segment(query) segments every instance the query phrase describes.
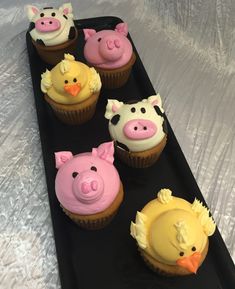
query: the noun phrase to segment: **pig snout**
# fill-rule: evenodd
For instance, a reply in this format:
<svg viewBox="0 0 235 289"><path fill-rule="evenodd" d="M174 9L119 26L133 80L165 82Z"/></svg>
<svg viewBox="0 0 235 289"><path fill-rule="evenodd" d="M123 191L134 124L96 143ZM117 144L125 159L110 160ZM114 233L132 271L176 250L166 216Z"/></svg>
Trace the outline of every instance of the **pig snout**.
<svg viewBox="0 0 235 289"><path fill-rule="evenodd" d="M60 29L61 25L60 21L59 20L52 17L45 17L38 19L35 24L35 28L40 32L50 32L55 31Z"/></svg>
<svg viewBox="0 0 235 289"><path fill-rule="evenodd" d="M73 183L73 191L75 195L78 200L84 203L92 203L97 200L102 196L104 187L103 179L100 177L98 173L88 170L90 171L85 171L78 174L74 180Z"/></svg>
<svg viewBox="0 0 235 289"><path fill-rule="evenodd" d="M152 137L157 131L157 127L156 126L153 122L149 120L139 119L133 119L135 120L131 120L126 123L123 129L124 134L127 138L135 140L147 139Z"/></svg>
<svg viewBox="0 0 235 289"><path fill-rule="evenodd" d="M104 37L104 39L101 39L99 46L99 51L101 56L105 59L109 61L114 61L119 59L123 54L123 50L124 50L121 40L117 37Z"/></svg>

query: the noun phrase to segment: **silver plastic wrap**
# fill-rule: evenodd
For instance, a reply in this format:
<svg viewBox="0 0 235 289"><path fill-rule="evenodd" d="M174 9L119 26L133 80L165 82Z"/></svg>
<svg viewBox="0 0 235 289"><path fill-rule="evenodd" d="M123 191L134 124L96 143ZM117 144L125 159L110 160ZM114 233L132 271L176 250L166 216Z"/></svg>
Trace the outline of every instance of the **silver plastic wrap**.
<svg viewBox="0 0 235 289"><path fill-rule="evenodd" d="M128 22L131 35L155 89L161 94L166 112L177 138L201 190L211 210L225 242L235 261L235 116L235 76L235 2L228 0L191 0L142 1L81 0L73 2L75 19L112 15L118 16ZM64 1L58 1L31 3L27 1L5 0L0 2L0 97L1 101L0 112L0 142L1 146L0 187L0 289L53 288L60 288L56 256L39 135L25 40L25 35L28 23L24 8L24 4L33 4L39 7L58 6Z"/></svg>

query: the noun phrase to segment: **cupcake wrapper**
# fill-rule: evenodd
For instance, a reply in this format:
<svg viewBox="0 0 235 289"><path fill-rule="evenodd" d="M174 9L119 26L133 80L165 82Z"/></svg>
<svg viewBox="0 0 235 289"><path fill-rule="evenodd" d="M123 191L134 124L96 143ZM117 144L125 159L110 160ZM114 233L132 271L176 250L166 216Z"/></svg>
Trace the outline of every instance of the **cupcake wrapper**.
<svg viewBox="0 0 235 289"><path fill-rule="evenodd" d="M92 118L95 112L97 102L99 94L100 93L97 93L92 95L88 100L86 100L79 105L80 104L62 105L57 103L52 100L46 95L45 94L45 99L50 105L57 117L64 123L72 125L78 125L82 124L86 122ZM90 99L90 98L94 98L92 103Z"/></svg>
<svg viewBox="0 0 235 289"><path fill-rule="evenodd" d="M97 67L95 68L98 73L99 73L103 87L109 89L113 89L121 87L126 83L130 75L132 67L135 62L136 58L135 54L133 53L131 60L124 66L121 68L111 70L98 68Z"/></svg>
<svg viewBox="0 0 235 289"><path fill-rule="evenodd" d="M120 159L121 160L129 166L131 167L138 168L144 168L149 167L155 163L157 161L161 154L166 144L167 137L165 136L161 142L155 147L152 149L139 153L125 151L125 150L119 147L115 144L115 149L117 154Z"/></svg>
<svg viewBox="0 0 235 289"><path fill-rule="evenodd" d="M35 42L33 39L32 42L36 49L41 59L45 62L51 65L55 65L64 59L64 54L67 53L74 54L76 50L77 46L78 33L76 29L76 35L74 39L66 41L65 43L53 46L44 46Z"/></svg>

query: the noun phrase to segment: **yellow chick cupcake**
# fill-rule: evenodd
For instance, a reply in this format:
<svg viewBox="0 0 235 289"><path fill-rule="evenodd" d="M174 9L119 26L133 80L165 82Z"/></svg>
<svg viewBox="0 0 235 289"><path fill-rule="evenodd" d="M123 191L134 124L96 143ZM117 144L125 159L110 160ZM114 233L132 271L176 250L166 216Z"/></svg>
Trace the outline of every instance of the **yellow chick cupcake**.
<svg viewBox="0 0 235 289"><path fill-rule="evenodd" d="M59 119L65 123L70 124L81 124L91 119L94 114L101 87L101 83L99 75L94 68L90 68L82 62L75 61L75 57L69 54L65 54L64 59L55 66L51 71L47 70L41 76L41 89L44 94L46 100L50 105Z"/></svg>
<svg viewBox="0 0 235 289"><path fill-rule="evenodd" d="M207 254L209 242L208 237L214 233L216 225L213 220L209 215L209 210L200 203L196 198L192 204L181 198L173 197L170 189L163 189L158 192L157 198L148 203L141 212L137 212L135 223L131 221L131 236L136 239L140 253L147 265L153 270L165 275L186 275L196 273L198 268L204 260Z"/></svg>

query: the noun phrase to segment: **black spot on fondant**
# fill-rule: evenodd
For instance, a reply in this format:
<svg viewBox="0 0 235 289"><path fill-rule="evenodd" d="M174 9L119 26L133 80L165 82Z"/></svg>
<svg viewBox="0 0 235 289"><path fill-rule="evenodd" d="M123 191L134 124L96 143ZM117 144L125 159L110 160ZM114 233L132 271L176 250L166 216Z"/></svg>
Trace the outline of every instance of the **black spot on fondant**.
<svg viewBox="0 0 235 289"><path fill-rule="evenodd" d="M55 17L56 15L55 11L54 13L53 11L51 14L52 17Z"/></svg>
<svg viewBox="0 0 235 289"><path fill-rule="evenodd" d="M97 41L100 42L102 38L98 38Z"/></svg>
<svg viewBox="0 0 235 289"><path fill-rule="evenodd" d="M141 111L142 113L146 113L146 109L143 107L142 106Z"/></svg>
<svg viewBox="0 0 235 289"><path fill-rule="evenodd" d="M120 118L120 116L121 115L117 114L113 116L111 120L111 122L114 126L115 125L119 122Z"/></svg>
<svg viewBox="0 0 235 289"><path fill-rule="evenodd" d="M196 247L194 245L191 250L194 251L196 251Z"/></svg>
<svg viewBox="0 0 235 289"><path fill-rule="evenodd" d="M72 27L70 27L69 35L68 38L70 39L74 39L76 34L76 31L74 26Z"/></svg>
<svg viewBox="0 0 235 289"><path fill-rule="evenodd" d="M74 178L78 175L78 172L73 172L72 175L73 179Z"/></svg>
<svg viewBox="0 0 235 289"><path fill-rule="evenodd" d="M154 108L158 115L164 117L164 113L160 110L159 106L155 105L157 106L154 106Z"/></svg>
<svg viewBox="0 0 235 289"><path fill-rule="evenodd" d="M93 165L90 169L94 171L97 171L97 168L94 166Z"/></svg>
<svg viewBox="0 0 235 289"><path fill-rule="evenodd" d="M168 134L168 128L166 120L164 119L162 126L163 130L164 133L167 134Z"/></svg>
<svg viewBox="0 0 235 289"><path fill-rule="evenodd" d="M34 22L30 22L29 27L29 32L31 32L35 27L35 23Z"/></svg>
<svg viewBox="0 0 235 289"><path fill-rule="evenodd" d="M44 42L42 41L44 40L38 39L37 38L36 43L37 43L41 45L45 46Z"/></svg>
<svg viewBox="0 0 235 289"><path fill-rule="evenodd" d="M184 252L180 252L179 254L180 256L184 256Z"/></svg>
<svg viewBox="0 0 235 289"><path fill-rule="evenodd" d="M119 147L124 150L127 151L129 151L129 148L124 144L117 141L116 142L117 147Z"/></svg>
<svg viewBox="0 0 235 289"><path fill-rule="evenodd" d="M44 17L44 13L40 13L40 17Z"/></svg>
<svg viewBox="0 0 235 289"><path fill-rule="evenodd" d="M132 113L135 113L136 111L135 107L132 107L131 110Z"/></svg>
<svg viewBox="0 0 235 289"><path fill-rule="evenodd" d="M49 9L53 9L53 7L44 7L43 10Z"/></svg>
<svg viewBox="0 0 235 289"><path fill-rule="evenodd" d="M68 19L66 15L63 15L63 17L67 20Z"/></svg>

